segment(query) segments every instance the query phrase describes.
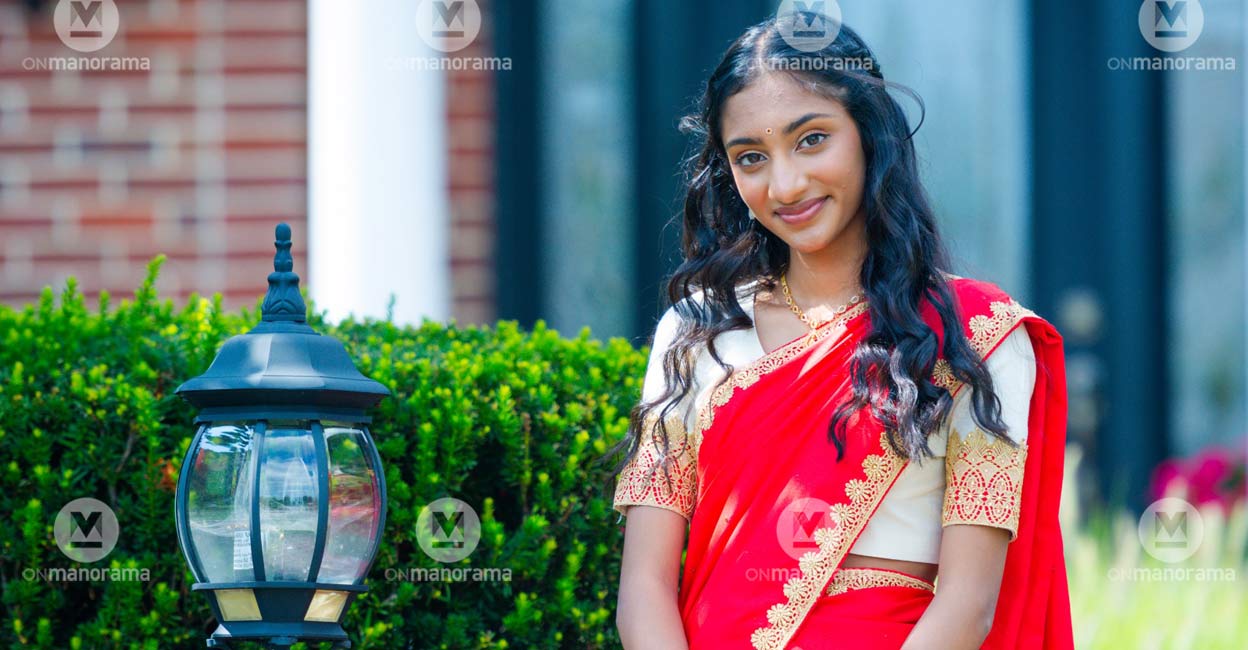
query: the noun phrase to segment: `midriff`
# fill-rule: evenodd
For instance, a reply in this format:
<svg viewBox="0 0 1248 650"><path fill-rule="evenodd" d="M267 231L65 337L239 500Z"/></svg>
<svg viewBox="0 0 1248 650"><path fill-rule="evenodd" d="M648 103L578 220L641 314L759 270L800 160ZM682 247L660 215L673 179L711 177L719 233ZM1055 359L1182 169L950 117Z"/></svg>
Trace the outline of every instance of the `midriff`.
<svg viewBox="0 0 1248 650"><path fill-rule="evenodd" d="M938 573L938 564L893 559L854 554L850 553L846 556L842 566L848 568L877 568L888 569L908 574L931 583L935 581Z"/></svg>

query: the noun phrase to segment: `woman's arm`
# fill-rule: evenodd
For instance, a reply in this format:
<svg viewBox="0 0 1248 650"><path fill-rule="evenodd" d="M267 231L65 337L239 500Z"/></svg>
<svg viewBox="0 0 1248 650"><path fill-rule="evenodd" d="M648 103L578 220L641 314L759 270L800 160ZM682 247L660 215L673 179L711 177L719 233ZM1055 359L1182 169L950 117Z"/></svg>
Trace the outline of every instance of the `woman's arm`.
<svg viewBox="0 0 1248 650"><path fill-rule="evenodd" d="M688 647L677 605L681 556L686 534L687 520L677 512L654 506L634 505L629 507L626 522L616 620L624 650L682 650Z"/></svg>
<svg viewBox="0 0 1248 650"><path fill-rule="evenodd" d="M970 650L979 648L991 629L1004 568L1010 533L1004 528L956 523L943 528L939 561L939 583L932 601L904 644L901 650Z"/></svg>
<svg viewBox="0 0 1248 650"><path fill-rule="evenodd" d="M1026 454L1029 411L1036 375L1035 355L1025 327L1017 327L985 362L1001 403L1001 418L1017 448L978 429L972 415L970 390L956 396L950 419L953 425L946 430L946 491L942 519L943 527L939 559L939 582L934 598L903 646L903 650L980 648L992 627L1009 545L1017 531ZM990 509L983 506L990 501L999 506Z"/></svg>

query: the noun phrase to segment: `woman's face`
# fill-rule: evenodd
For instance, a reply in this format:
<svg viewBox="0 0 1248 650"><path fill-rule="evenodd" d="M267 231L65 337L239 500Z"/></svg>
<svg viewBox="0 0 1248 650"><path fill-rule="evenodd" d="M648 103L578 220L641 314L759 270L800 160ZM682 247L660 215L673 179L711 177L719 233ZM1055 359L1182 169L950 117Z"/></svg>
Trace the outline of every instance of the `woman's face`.
<svg viewBox="0 0 1248 650"><path fill-rule="evenodd" d="M795 250L811 255L830 247L845 253L864 244L864 219L860 212L865 175L865 159L856 124L840 102L810 91L786 74L765 74L731 97L725 104L722 121L722 136L737 190L761 224Z"/></svg>

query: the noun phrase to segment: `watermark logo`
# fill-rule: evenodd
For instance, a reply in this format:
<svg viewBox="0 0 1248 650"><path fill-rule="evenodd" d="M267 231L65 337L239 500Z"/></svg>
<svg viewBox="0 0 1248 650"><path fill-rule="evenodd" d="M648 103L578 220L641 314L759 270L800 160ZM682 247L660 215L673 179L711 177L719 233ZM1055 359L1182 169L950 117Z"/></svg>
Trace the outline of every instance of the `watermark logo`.
<svg viewBox="0 0 1248 650"><path fill-rule="evenodd" d="M54 535L56 542L62 553L74 561L84 563L93 563L106 557L115 547L119 534L119 525L115 513L108 505L98 500L89 497L76 499L65 505L59 512L54 523Z"/></svg>
<svg viewBox="0 0 1248 650"><path fill-rule="evenodd" d="M1139 519L1138 530L1139 539L1146 552L1155 559L1167 563L1183 562L1195 554L1203 540L1204 526L1199 511L1189 502L1180 498L1168 497L1156 501L1149 505Z"/></svg>
<svg viewBox="0 0 1248 650"><path fill-rule="evenodd" d="M839 526L830 505L826 502L816 498L801 498L796 500L783 510L777 519L776 530L778 543L792 559L800 560L805 553L819 551L819 545L816 539L816 532L822 529L836 530Z"/></svg>
<svg viewBox="0 0 1248 650"><path fill-rule="evenodd" d="M417 8L417 28L419 37L433 49L447 53L459 51L473 42L479 33L482 23L482 14L475 0L423 0Z"/></svg>
<svg viewBox="0 0 1248 650"><path fill-rule="evenodd" d="M1108 579L1115 582L1234 582L1239 579L1235 567L1199 566L1187 566L1182 564L1194 555L1202 545L1206 531L1200 512L1194 505L1182 498L1168 497L1155 501L1147 507L1139 519L1137 530L1139 541L1149 556L1169 566L1113 566L1108 571Z"/></svg>
<svg viewBox="0 0 1248 650"><path fill-rule="evenodd" d="M1204 14L1199 0L1145 0L1141 5L1138 15L1139 28L1144 38L1152 47L1165 52L1179 52L1188 48L1200 37L1204 23Z"/></svg>
<svg viewBox="0 0 1248 650"><path fill-rule="evenodd" d="M835 40L841 29L842 13L837 0L782 0L776 12L777 17L784 17L792 14L791 18L778 21L778 29L783 39L793 48L803 52L816 52L824 49Z"/></svg>
<svg viewBox="0 0 1248 650"><path fill-rule="evenodd" d="M87 564L96 562L108 556L115 548L119 535L119 525L114 511L106 504L94 498L78 498L68 503L58 512L53 525L54 538L62 553L72 561ZM140 566L132 559L119 562L114 558L110 566L28 567L21 570L22 578L27 581L60 582L97 582L108 581L119 582L150 581L150 569Z"/></svg>
<svg viewBox="0 0 1248 650"><path fill-rule="evenodd" d="M60 0L54 10L53 19L56 32L65 45L77 51L85 53L93 52L104 48L115 38L120 26L120 15L114 0Z"/></svg>
<svg viewBox="0 0 1248 650"><path fill-rule="evenodd" d="M1141 4L1138 14L1138 25L1143 38L1155 49L1162 53L1176 53L1188 49L1199 37L1203 29L1205 17L1199 0L1146 0ZM1164 56L1157 54L1151 56L1108 57L1107 66L1109 70L1148 71L1236 71L1238 66L1238 59L1230 56Z"/></svg>
<svg viewBox="0 0 1248 650"><path fill-rule="evenodd" d="M432 502L421 510L416 523L416 533L418 542L425 553L435 560L445 563L453 563L464 559L476 549L481 535L481 525L478 515L472 507L463 501L449 496Z"/></svg>
<svg viewBox="0 0 1248 650"><path fill-rule="evenodd" d="M432 71L459 71L463 70L480 71L512 70L512 57L448 56L465 48L475 40L482 27L482 13L475 0L422 0L417 7L415 17L418 36L433 50L440 52L441 56L394 57L388 58L386 64L389 70Z"/></svg>
<svg viewBox="0 0 1248 650"><path fill-rule="evenodd" d="M69 48L83 54L95 52L111 43L120 30L120 15L115 0L59 0L53 12L53 25L60 39ZM22 68L27 71L43 70L64 71L151 71L151 57L94 56L53 56L49 57L27 57L22 60Z"/></svg>

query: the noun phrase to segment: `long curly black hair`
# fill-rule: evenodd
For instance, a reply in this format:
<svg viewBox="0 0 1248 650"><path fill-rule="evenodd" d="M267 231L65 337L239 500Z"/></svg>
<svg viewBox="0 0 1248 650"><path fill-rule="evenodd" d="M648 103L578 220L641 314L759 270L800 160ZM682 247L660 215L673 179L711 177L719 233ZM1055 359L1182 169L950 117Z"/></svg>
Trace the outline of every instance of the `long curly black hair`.
<svg viewBox="0 0 1248 650"><path fill-rule="evenodd" d="M752 280L771 290L789 263L789 248L782 240L748 217L748 209L738 194L722 140L721 119L726 101L768 70L790 75L809 89L840 102L858 126L867 169L862 196L868 249L859 277L868 302L871 332L857 348L851 361L852 399L837 406L827 436L836 447L838 461L845 456L845 420L866 406L893 435L889 437L895 453L920 461L934 454L926 442L953 405L950 393L929 380L941 352L957 378L973 390L973 414L983 428L1009 442L990 374L965 337L948 280L949 257L918 173L912 135L905 114L888 90L893 87L913 98L923 111L923 102L913 90L884 80L878 61L856 32L843 24L834 41L816 51L797 50L782 35L786 20L811 21L810 15L791 14L772 18L749 28L729 48L707 81L695 113L681 120L682 131L694 136L698 151L684 162L687 187L683 207L682 262L667 284L668 299L681 319L676 337L663 356L664 394L638 404L630 414L629 434L608 456L627 451L614 469L615 477L639 451L643 423L657 420L653 438L666 475L671 460L668 425L672 410L684 403L691 390L694 363L702 346L729 375L733 369L720 358L714 339L725 332L754 326L739 302L737 287ZM920 306L925 297L937 309L946 335L941 350L936 333L920 318Z"/></svg>

